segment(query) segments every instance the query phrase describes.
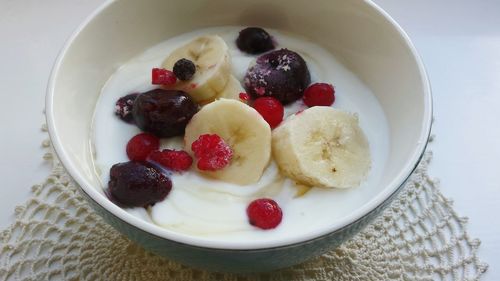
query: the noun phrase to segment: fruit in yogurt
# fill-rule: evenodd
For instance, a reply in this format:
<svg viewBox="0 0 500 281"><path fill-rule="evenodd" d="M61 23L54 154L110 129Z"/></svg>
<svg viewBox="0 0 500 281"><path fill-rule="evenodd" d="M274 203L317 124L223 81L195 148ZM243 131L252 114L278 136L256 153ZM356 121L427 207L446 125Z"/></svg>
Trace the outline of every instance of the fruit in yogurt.
<svg viewBox="0 0 500 281"><path fill-rule="evenodd" d="M269 125L256 110L242 102L230 99L220 99L206 105L196 114L193 117L186 128L184 141L186 147L190 147L201 135L208 134L215 134L221 137L229 146L233 152L232 159L228 166L220 170L214 171L209 171L197 170L201 173L207 176L228 182L243 185L254 183L259 180L268 164L271 156L271 129Z"/></svg>
<svg viewBox="0 0 500 281"><path fill-rule="evenodd" d="M134 123L132 111L133 107L133 104L135 100L139 94L135 93L134 93L122 97L118 99L115 105L115 115L116 115L122 120L128 123Z"/></svg>
<svg viewBox="0 0 500 281"><path fill-rule="evenodd" d="M196 67L194 63L188 59L182 58L175 63L173 67L173 71L175 75L179 80L186 81L192 79L192 78L196 71Z"/></svg>
<svg viewBox="0 0 500 281"><path fill-rule="evenodd" d="M255 100L253 106L261 115L271 127L272 129L278 126L282 122L284 114L284 108L282 104L276 99L272 97L262 97Z"/></svg>
<svg viewBox="0 0 500 281"><path fill-rule="evenodd" d="M316 106L329 106L333 104L335 100L334 89L333 85L325 83L316 83L309 86L304 92L303 100L305 104L309 107Z"/></svg>
<svg viewBox="0 0 500 281"><path fill-rule="evenodd" d="M131 138L127 144L126 148L126 152L129 159L133 161L145 161L149 154L154 151L159 149L160 143L159 138L151 134L147 133L141 133Z"/></svg>
<svg viewBox="0 0 500 281"><path fill-rule="evenodd" d="M218 94L217 98L222 98L240 100L239 94L246 91L243 88L240 83L235 77L231 75L224 89Z"/></svg>
<svg viewBox="0 0 500 281"><path fill-rule="evenodd" d="M180 47L172 52L161 65L167 69L173 69L176 62L182 59L187 59L193 62L196 67L196 71L190 81L180 81L173 86L173 88L187 92L195 102L202 103L207 103L214 100L225 87L231 75L231 61L228 46L222 38L213 34L212 36L201 36Z"/></svg>
<svg viewBox="0 0 500 281"><path fill-rule="evenodd" d="M273 199L263 198L252 201L247 208L247 214L250 224L259 228L267 230L275 228L281 223L283 214L281 209L278 204Z"/></svg>
<svg viewBox="0 0 500 281"><path fill-rule="evenodd" d="M177 78L173 72L169 70L165 69L157 68L153 68L152 71L152 84L155 85L163 85L170 86L175 84L177 80Z"/></svg>
<svg viewBox="0 0 500 281"><path fill-rule="evenodd" d="M368 142L358 123L358 119L356 115L325 106L315 106L305 110L299 114L293 115L288 118L277 128L273 132L272 141L273 155L278 164L281 171L287 176L296 181L305 185L332 188L348 188L358 186L366 176L371 166L370 152Z"/></svg>
<svg viewBox="0 0 500 281"><path fill-rule="evenodd" d="M259 54L264 52L269 51L275 48L275 45L271 36L264 29L257 27L249 27L240 31L238 36L236 40L236 44L239 49L244 52L251 54Z"/></svg>
<svg viewBox="0 0 500 281"><path fill-rule="evenodd" d="M172 182L168 177L151 164L146 162L132 162L119 163L112 166L110 170L110 179L108 183L108 194L110 199L125 207L145 207L165 199L172 187Z"/></svg>
<svg viewBox="0 0 500 281"><path fill-rule="evenodd" d="M193 162L193 158L185 151L179 150L165 149L161 151L154 151L149 154L147 160L154 162L171 171L180 172L188 170L191 166Z"/></svg>
<svg viewBox="0 0 500 281"><path fill-rule="evenodd" d="M215 134L205 134L200 136L197 140L192 143L191 148L195 155L197 159L197 166L199 170L206 171L215 171L220 170L226 167L230 162L233 156L233 151L229 145L219 136Z"/></svg>
<svg viewBox="0 0 500 281"><path fill-rule="evenodd" d="M250 100L250 96L245 92L240 92L238 96L240 101L242 101L246 103L247 102Z"/></svg>
<svg viewBox="0 0 500 281"><path fill-rule="evenodd" d="M264 96L268 96L276 98L284 105L288 104L301 98L304 91L311 81L310 74L306 63L302 57L297 53L286 49L280 49L263 55L257 58L256 64L250 67L247 72L244 79L244 86L247 92L255 99Z"/></svg>
<svg viewBox="0 0 500 281"><path fill-rule="evenodd" d="M184 92L175 90L154 89L150 91L140 94L135 101L133 107L133 114L136 125L142 130L153 134L159 137L169 137L183 135L186 126L192 117L197 112L198 107L190 97L189 95Z"/></svg>

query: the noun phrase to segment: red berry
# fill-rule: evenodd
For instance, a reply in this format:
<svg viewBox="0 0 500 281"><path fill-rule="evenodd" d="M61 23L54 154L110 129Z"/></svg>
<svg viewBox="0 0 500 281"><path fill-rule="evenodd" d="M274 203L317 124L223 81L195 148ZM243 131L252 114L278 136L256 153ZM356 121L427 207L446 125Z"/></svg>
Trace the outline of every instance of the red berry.
<svg viewBox="0 0 500 281"><path fill-rule="evenodd" d="M270 229L274 228L278 226L282 220L282 211L278 204L272 199L263 198L252 201L247 208L247 215L249 219L249 223L252 225L262 229Z"/></svg>
<svg viewBox="0 0 500 281"><path fill-rule="evenodd" d="M166 168L170 170L177 171L183 171L187 170L191 167L193 160L191 156L187 152L183 151L179 151L167 149L160 151L154 151L148 156L148 160L155 162Z"/></svg>
<svg viewBox="0 0 500 281"><path fill-rule="evenodd" d="M275 128L277 126L282 122L284 114L284 108L280 101L275 98L271 97L262 97L256 99L253 106L267 122L271 127L271 128Z"/></svg>
<svg viewBox="0 0 500 281"><path fill-rule="evenodd" d="M333 104L335 100L334 92L335 93L333 86L331 84L323 83L316 83L311 85L306 89L304 93L303 100L306 105L310 107L315 106L329 106Z"/></svg>
<svg viewBox="0 0 500 281"><path fill-rule="evenodd" d="M151 152L159 149L159 138L151 134L147 133L140 133L129 140L129 141L126 147L126 152L130 160L135 161L145 161L148 156Z"/></svg>
<svg viewBox="0 0 500 281"><path fill-rule="evenodd" d="M174 73L171 71L164 69L157 68L153 68L152 71L152 84L157 85L169 85L167 86L173 85L176 83L177 79Z"/></svg>
<svg viewBox="0 0 500 281"><path fill-rule="evenodd" d="M241 93L239 93L239 99L242 101L247 101L251 98L250 97L247 93L243 92Z"/></svg>
<svg viewBox="0 0 500 281"><path fill-rule="evenodd" d="M200 135L198 139L192 143L191 148L195 155L198 160L197 165L198 169L206 171L214 171L222 169L227 166L230 162L233 156L233 152L229 145L219 136L215 134L203 134L205 135Z"/></svg>

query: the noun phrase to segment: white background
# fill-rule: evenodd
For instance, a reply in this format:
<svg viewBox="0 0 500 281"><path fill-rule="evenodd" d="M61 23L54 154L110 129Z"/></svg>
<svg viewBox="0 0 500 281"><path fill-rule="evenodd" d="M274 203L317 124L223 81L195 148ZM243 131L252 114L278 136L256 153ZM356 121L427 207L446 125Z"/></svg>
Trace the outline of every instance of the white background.
<svg viewBox="0 0 500 281"><path fill-rule="evenodd" d="M483 280L500 280L500 191L500 0L459 1L455 0L376 0L409 34L420 53L427 68L433 90L435 124L433 130L437 140L429 147L435 152L430 174L441 179L442 193L455 200L455 208L460 214L470 217L469 234L482 240L479 256L491 265ZM77 26L103 0L0 0L0 150L0 230L12 223L14 207L27 200L31 186L44 180L49 172L49 167L42 159L43 151L41 143L47 136L39 130L44 120L43 113L45 90L50 70L58 52L66 39Z"/></svg>

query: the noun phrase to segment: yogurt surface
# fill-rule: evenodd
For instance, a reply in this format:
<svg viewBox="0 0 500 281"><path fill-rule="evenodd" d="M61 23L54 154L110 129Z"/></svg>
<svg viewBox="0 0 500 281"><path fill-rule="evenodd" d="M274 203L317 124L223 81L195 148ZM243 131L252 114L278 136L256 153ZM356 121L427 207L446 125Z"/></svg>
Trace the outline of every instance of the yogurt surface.
<svg viewBox="0 0 500 281"><path fill-rule="evenodd" d="M334 222L351 213L376 195L383 171L389 151L389 131L383 110L371 90L351 72L336 60L331 53L306 39L288 33L270 29L266 29L275 39L278 44L277 48L287 48L300 54L306 61L310 71L312 82L322 82L334 84L336 92L336 99L333 107L358 114L361 127L369 142L372 160L372 167L367 178L359 187L348 189L333 189L313 188L309 190L282 176L276 164L272 160L259 182L251 185L241 186L204 177L192 170L182 173L169 173L174 186L166 199L147 209L141 208L125 208L129 213L149 222L173 231L216 241L270 240L323 227ZM200 35L217 34L225 40L229 47L232 58L233 74L241 83L249 65L257 58L239 51L234 42L243 26L226 26L202 29L171 38L149 49L128 61L111 76L103 88L96 106L93 124L93 146L95 150L95 170L102 182L101 187L105 190L109 177L109 170L113 164L129 161L124 148L130 138L141 132L136 126L125 123L115 116L113 111L116 100L127 94L144 92L158 87L151 84L151 68L160 67L164 59L174 50ZM283 211L283 220L277 228L272 230L261 230L249 224L246 214L246 207L252 200L264 197L271 198L278 202ZM161 148L184 149L182 137L162 139ZM285 108L285 117L307 107L299 100Z"/></svg>

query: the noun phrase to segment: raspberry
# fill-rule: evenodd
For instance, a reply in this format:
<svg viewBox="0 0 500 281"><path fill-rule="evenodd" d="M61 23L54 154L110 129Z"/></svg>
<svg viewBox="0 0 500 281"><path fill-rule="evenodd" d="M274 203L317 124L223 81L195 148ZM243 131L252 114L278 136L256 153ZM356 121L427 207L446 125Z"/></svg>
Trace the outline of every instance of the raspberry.
<svg viewBox="0 0 500 281"><path fill-rule="evenodd" d="M171 71L165 69L157 68L153 68L152 71L152 84L157 85L165 85L170 86L175 84L177 79L174 73Z"/></svg>
<svg viewBox="0 0 500 281"><path fill-rule="evenodd" d="M175 63L173 67L173 72L178 79L181 80L186 81L192 79L196 71L196 67L194 63L188 59L182 58Z"/></svg>
<svg viewBox="0 0 500 281"><path fill-rule="evenodd" d="M250 203L247 208L247 215L249 219L249 223L252 225L262 229L270 229L274 228L278 226L282 220L282 211L278 204L272 199L263 198L255 200Z"/></svg>
<svg viewBox="0 0 500 281"><path fill-rule="evenodd" d="M170 170L175 171L183 171L187 170L191 167L193 160L191 156L187 152L183 151L179 151L167 149L160 151L153 151L148 157L148 159L159 164L164 167Z"/></svg>
<svg viewBox="0 0 500 281"><path fill-rule="evenodd" d="M135 93L134 94L130 94L122 97L117 100L115 106L115 113L119 118L128 123L133 123L133 113L132 115L133 105L135 100L139 94Z"/></svg>
<svg viewBox="0 0 500 281"><path fill-rule="evenodd" d="M303 100L306 105L310 107L315 106L329 106L333 104L335 100L334 92L335 93L333 86L331 84L323 83L316 83L311 85L306 89L304 93Z"/></svg>
<svg viewBox="0 0 500 281"><path fill-rule="evenodd" d="M250 97L247 93L243 92L241 93L239 93L239 99L244 102L249 101Z"/></svg>
<svg viewBox="0 0 500 281"><path fill-rule="evenodd" d="M191 148L195 155L198 160L197 165L198 169L206 171L214 171L219 170L225 167L229 164L231 160L233 155L233 151L225 141L219 136L215 134L203 134L205 135L200 135L198 139L192 143Z"/></svg>
<svg viewBox="0 0 500 281"><path fill-rule="evenodd" d="M262 97L256 99L253 106L273 129L282 122L284 114L284 108L280 101L275 98L271 97Z"/></svg>
<svg viewBox="0 0 500 281"><path fill-rule="evenodd" d="M130 160L135 161L145 161L148 156L151 152L159 149L159 139L155 136L151 134L147 133L140 133L129 140L126 147L126 152Z"/></svg>

